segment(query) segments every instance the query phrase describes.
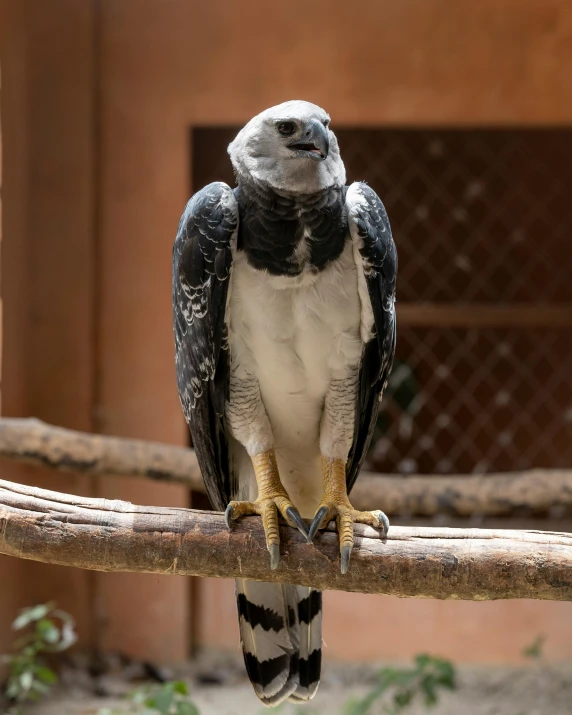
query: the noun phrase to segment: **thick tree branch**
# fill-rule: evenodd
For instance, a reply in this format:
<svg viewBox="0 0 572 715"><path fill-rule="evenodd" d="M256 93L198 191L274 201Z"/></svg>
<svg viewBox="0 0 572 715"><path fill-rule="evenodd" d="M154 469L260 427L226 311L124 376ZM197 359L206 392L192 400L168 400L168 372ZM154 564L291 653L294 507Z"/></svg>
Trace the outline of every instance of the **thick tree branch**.
<svg viewBox="0 0 572 715"><path fill-rule="evenodd" d="M572 470L532 470L505 474L428 476L408 476L362 473L352 493L352 501L357 509L381 508L389 514L426 515L445 513L456 516L481 515L486 516L527 515L572 516ZM204 492L204 487L194 452L185 448L145 441L94 435L51 426L34 419L5 419L0 419L0 456L67 471L96 475L122 475L139 476L185 485L194 490Z"/></svg>
<svg viewBox="0 0 572 715"><path fill-rule="evenodd" d="M468 529L393 528L385 542L372 527L356 526L357 540L348 574L340 575L337 536L330 527L311 544L305 543L297 531L286 526L281 529L282 557L278 570L271 572L260 521L256 516L241 520L229 532L221 514L181 509L136 506L125 502L83 498L0 481L0 553L51 563L105 571L123 571L222 577L240 577L258 580L299 583L320 588L402 596L478 600L505 598L528 598L572 601L572 535L537 531L499 531Z"/></svg>

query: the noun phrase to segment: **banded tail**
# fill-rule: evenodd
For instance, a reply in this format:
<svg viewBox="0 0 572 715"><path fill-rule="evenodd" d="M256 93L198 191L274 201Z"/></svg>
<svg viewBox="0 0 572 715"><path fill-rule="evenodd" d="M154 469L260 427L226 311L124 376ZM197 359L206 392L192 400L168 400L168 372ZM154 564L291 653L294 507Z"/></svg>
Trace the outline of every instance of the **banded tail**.
<svg viewBox="0 0 572 715"><path fill-rule="evenodd" d="M236 588L240 635L247 672L257 695L266 706L274 706L287 699L293 702L301 702L309 700L316 694L320 679L322 632L322 592L304 586L236 580Z"/></svg>

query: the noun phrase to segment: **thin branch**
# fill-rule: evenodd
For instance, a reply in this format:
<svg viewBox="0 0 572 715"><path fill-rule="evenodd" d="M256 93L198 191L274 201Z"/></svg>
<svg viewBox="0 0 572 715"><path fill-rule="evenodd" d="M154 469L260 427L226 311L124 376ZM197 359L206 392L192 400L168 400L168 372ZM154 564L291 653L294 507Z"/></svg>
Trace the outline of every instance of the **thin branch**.
<svg viewBox="0 0 572 715"><path fill-rule="evenodd" d="M11 459L68 472L77 472L93 476L114 475L147 477L156 480L182 484L194 490L204 491L204 485L194 452L185 448L148 441L105 436L81 432L50 425L36 419L1 418L0 423L0 455Z"/></svg>
<svg viewBox="0 0 572 715"><path fill-rule="evenodd" d="M337 536L330 525L325 533L318 535L314 544L307 544L296 530L284 525L281 530L281 560L277 571L271 571L259 517L244 518L228 530L221 514L183 509L143 507L123 502L78 497L0 481L0 553L27 559L96 570L243 578L310 585L318 588L402 596L478 600L505 598L527 598L572 601L572 535L537 531L500 531L467 529L393 528L385 542L372 527L356 526L357 539L349 571L343 577L340 572Z"/></svg>
<svg viewBox="0 0 572 715"><path fill-rule="evenodd" d="M381 508L389 514L416 515L430 515L445 513L456 516L481 515L485 516L530 515L568 516L572 514L572 470L532 470L503 474L428 476L409 476L362 473L352 493L352 501L357 509ZM51 426L34 419L5 419L0 419L0 456L66 471L95 475L125 475L145 477L166 482L182 484L193 490L205 492L194 451L180 447L146 441L94 435Z"/></svg>

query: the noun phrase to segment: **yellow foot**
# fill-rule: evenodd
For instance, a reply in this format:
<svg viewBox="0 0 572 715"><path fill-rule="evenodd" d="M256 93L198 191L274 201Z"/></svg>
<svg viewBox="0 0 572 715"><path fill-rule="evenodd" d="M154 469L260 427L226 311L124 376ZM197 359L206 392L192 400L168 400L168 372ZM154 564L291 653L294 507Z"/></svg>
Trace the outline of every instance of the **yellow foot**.
<svg viewBox="0 0 572 715"><path fill-rule="evenodd" d="M279 563L280 556L279 547L280 541L278 519L279 512L289 525L299 530L306 539L308 535L308 527L294 506L280 480L278 472L274 449L254 456L252 460L258 487L258 496L255 502L243 501L230 501L225 512L225 522L230 529L232 521L246 515L260 515L262 519L267 548L270 553L270 565L272 570L276 569Z"/></svg>
<svg viewBox="0 0 572 715"><path fill-rule="evenodd" d="M331 520L335 519L337 523L340 545L341 571L343 575L347 572L354 543L353 523L364 523L383 530L385 536L389 529L389 521L385 513L379 510L369 512L355 510L349 500L347 494L345 464L340 460L322 457L322 467L324 486L324 493L308 532L308 541L312 542L317 531L326 527Z"/></svg>

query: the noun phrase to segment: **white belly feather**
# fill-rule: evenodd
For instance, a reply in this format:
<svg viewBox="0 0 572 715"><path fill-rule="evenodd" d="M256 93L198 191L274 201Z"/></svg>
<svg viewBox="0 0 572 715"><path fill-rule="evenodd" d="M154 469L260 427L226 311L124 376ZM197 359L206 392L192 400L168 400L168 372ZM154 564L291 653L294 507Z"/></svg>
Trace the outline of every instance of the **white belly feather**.
<svg viewBox="0 0 572 715"><path fill-rule="evenodd" d="M319 439L324 400L331 380L359 363L362 352L360 329L361 306L358 291L357 271L350 240L339 259L315 276L307 275L300 278L275 278L248 265L244 253L238 252L233 266L229 307L229 335L232 369L239 378L250 373L257 378L263 403L270 422L281 478L293 502L304 516L311 516L319 501L322 489ZM241 496L252 498L256 495L250 461L241 445L234 443L234 456L240 462L239 479Z"/></svg>

